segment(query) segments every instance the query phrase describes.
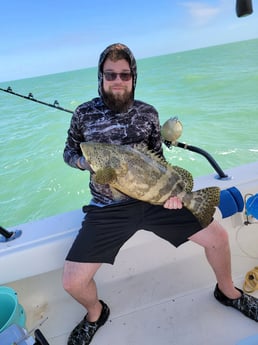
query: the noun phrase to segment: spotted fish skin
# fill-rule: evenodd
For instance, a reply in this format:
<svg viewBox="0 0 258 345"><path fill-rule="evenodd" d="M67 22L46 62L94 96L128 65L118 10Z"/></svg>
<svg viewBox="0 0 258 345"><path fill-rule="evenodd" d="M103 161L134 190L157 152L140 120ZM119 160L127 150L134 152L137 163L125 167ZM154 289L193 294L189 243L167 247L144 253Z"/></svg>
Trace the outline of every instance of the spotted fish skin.
<svg viewBox="0 0 258 345"><path fill-rule="evenodd" d="M117 145L105 143L91 142L85 142L80 145L84 156L95 173L94 178L97 183L104 184L108 184L113 188L133 198L157 205L163 205L168 198L172 196L176 196L180 198L186 208L188 208L195 216L203 227L206 227L211 221L215 211L215 207L219 204L220 189L217 187L209 187L196 191L192 191L193 187L193 179L191 174L185 169L171 165L162 158L158 156L141 145L137 145L133 147L126 145Z"/></svg>

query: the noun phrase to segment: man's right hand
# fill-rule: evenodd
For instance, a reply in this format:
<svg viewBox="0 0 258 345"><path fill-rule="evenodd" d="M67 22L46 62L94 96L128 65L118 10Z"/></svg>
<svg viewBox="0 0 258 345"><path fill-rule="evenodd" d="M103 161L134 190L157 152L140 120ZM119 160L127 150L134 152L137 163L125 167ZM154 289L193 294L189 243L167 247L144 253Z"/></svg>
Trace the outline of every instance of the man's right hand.
<svg viewBox="0 0 258 345"><path fill-rule="evenodd" d="M163 207L169 209L181 209L183 207L183 203L182 202L179 198L175 196L176 197L171 197L164 203Z"/></svg>

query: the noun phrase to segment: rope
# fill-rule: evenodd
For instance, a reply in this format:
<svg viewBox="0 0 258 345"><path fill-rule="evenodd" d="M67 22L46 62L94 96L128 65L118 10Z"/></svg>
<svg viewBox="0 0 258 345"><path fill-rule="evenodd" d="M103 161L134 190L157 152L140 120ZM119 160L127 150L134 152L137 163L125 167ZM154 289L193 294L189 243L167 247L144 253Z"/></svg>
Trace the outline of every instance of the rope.
<svg viewBox="0 0 258 345"><path fill-rule="evenodd" d="M245 279L243 286L243 290L248 293L251 293L258 289L258 266L256 266L246 274Z"/></svg>

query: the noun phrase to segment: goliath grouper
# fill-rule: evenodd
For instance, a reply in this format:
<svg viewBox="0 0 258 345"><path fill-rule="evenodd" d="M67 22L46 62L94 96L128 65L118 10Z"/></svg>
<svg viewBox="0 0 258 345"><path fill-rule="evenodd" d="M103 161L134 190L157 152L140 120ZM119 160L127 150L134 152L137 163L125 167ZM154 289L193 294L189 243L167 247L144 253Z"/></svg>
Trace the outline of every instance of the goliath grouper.
<svg viewBox="0 0 258 345"><path fill-rule="evenodd" d="M96 183L103 184L108 184L113 188L135 199L141 200L156 205L163 205L168 198L172 196L176 196L182 201L184 206L190 210L198 220L203 227L206 227L211 221L215 211L215 206L219 205L220 188L216 187L210 187L201 189L193 192L193 179L191 174L185 169L175 166L170 165L165 159L150 151L141 145L136 145L132 147L128 145L117 145L104 143L90 142L85 142L80 144L84 156L94 172L93 178Z"/></svg>

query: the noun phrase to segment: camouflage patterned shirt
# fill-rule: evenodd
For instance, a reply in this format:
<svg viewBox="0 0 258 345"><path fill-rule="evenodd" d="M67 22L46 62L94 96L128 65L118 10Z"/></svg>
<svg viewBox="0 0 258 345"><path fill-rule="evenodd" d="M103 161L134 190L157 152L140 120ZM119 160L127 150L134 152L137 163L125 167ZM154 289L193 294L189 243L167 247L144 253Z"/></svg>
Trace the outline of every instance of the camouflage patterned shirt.
<svg viewBox="0 0 258 345"><path fill-rule="evenodd" d="M154 107L141 101L135 100L133 104L126 113L115 113L107 108L100 97L98 97L79 106L75 111L72 117L64 152L64 159L66 163L73 167L78 168L76 164L77 160L82 154L79 143L88 141L103 142L121 145L133 145L139 143L144 143L150 149L162 155L162 144L160 132L160 125L157 111ZM90 189L93 197L93 201L99 203L106 205L116 202L129 200L130 198L119 192L113 190L107 185L96 184L93 180L91 173L90 182Z"/></svg>

